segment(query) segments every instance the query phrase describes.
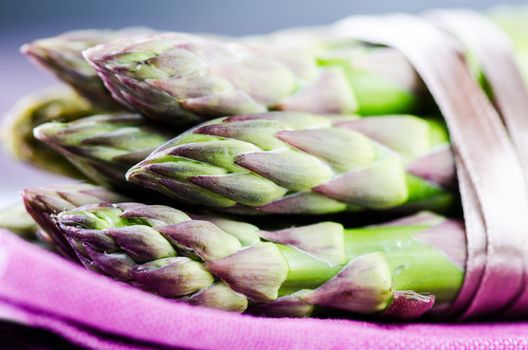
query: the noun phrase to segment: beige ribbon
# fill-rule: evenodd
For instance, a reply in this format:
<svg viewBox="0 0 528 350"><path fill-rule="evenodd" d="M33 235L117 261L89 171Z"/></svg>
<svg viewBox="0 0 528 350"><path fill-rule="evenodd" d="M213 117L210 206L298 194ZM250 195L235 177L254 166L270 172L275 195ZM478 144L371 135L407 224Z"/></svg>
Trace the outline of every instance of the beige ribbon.
<svg viewBox="0 0 528 350"><path fill-rule="evenodd" d="M524 286L524 259L522 239L528 227L528 198L522 169L514 149L497 113L471 75L458 48L446 34L420 18L402 14L373 17L353 17L339 22L336 26L337 33L342 36L394 47L400 50L411 62L431 93L448 124L453 144L467 232L468 259L466 265L466 276L463 286L452 307L453 312L461 314L464 318L500 312L518 297Z"/></svg>
<svg viewBox="0 0 528 350"><path fill-rule="evenodd" d="M525 174L525 179L528 179L528 91L521 72L516 63L514 49L509 37L490 21L475 12L466 10L435 10L426 15L434 23L454 36L466 47L470 49L477 59L492 90L494 103L509 133L516 150ZM525 282L524 290L511 305L509 312L515 314L528 313L528 289ZM522 237L521 247L528 247L528 237L525 233ZM528 254L525 252L525 281L528 281L526 274L528 270Z"/></svg>

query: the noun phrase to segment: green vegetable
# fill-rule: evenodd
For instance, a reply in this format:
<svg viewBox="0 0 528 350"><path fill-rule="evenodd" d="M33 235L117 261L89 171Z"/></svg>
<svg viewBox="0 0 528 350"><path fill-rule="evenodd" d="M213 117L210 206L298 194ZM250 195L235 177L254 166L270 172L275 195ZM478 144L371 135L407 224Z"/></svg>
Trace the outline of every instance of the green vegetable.
<svg viewBox="0 0 528 350"><path fill-rule="evenodd" d="M126 106L156 120L178 124L189 124L221 116L264 112L272 110L291 110L318 113L357 113L366 115L413 112L422 101L426 100L421 82L408 62L398 51L387 48L365 46L357 42L339 41L322 32L316 34L310 31L302 33L284 33L269 37L244 39L237 41L217 40L212 38L181 33L161 33L126 38L84 50L84 56L97 71L114 97Z"/></svg>
<svg viewBox="0 0 528 350"><path fill-rule="evenodd" d="M95 109L71 90L66 88L56 88L29 95L19 100L9 114L0 131L2 144L8 154L17 160L24 162L51 172L76 178L84 178L84 176L61 155L45 145L33 136L33 129L42 124L53 121L62 122L67 122L98 113Z"/></svg>
<svg viewBox="0 0 528 350"><path fill-rule="evenodd" d="M326 222L268 232L249 224L216 217L192 217L171 207L133 203L89 205L63 212L57 216L58 225L86 266L166 297L178 298L189 303L240 312L246 311L285 316L307 316L324 308L370 315L391 312L391 305L396 299L405 298L420 305L421 314L430 309L435 297L438 302L452 301L464 280L465 243L463 226L458 222L428 213L423 213L386 225L346 230L338 223ZM407 314L393 315L403 317Z"/></svg>
<svg viewBox="0 0 528 350"><path fill-rule="evenodd" d="M64 157L84 175L95 183L109 187L127 188L125 173L131 166L145 158L148 154L168 140L173 134L162 127L149 124L141 115L126 113L116 113L91 116L67 123L59 122L46 123L34 129L34 136Z"/></svg>
<svg viewBox="0 0 528 350"><path fill-rule="evenodd" d="M244 115L217 119L198 126L168 142L130 170L127 175L128 180L182 201L242 213L266 213L325 214L345 211L376 210L407 208L415 211L421 208L442 210L449 206L453 198L452 187L455 181L453 160L444 126L433 119L428 120L408 115L381 116L373 118L333 117L293 112L274 112L264 114Z"/></svg>
<svg viewBox="0 0 528 350"><path fill-rule="evenodd" d="M120 30L83 30L67 32L55 37L40 39L22 46L22 52L34 60L40 65L50 71L58 78L71 86L82 96L94 105L106 110L123 109L111 96L94 70L82 56L82 51L96 45L114 40L119 38L152 32L149 28L127 28Z"/></svg>

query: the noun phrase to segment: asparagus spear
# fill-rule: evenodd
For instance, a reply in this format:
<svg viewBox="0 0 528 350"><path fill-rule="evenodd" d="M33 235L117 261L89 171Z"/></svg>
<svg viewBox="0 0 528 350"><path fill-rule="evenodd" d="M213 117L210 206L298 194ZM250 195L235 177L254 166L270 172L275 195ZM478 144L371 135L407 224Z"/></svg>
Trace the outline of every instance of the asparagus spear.
<svg viewBox="0 0 528 350"><path fill-rule="evenodd" d="M40 247L51 252L58 252L66 256L67 255L53 240L48 234L38 226L31 216L26 210L23 203L19 202L4 208L0 209L0 229L4 229L11 233Z"/></svg>
<svg viewBox="0 0 528 350"><path fill-rule="evenodd" d="M3 228L20 236L26 238L34 238L37 231L37 226L33 219L26 211L24 207L21 203L18 203L4 208L0 209L0 228Z"/></svg>
<svg viewBox="0 0 528 350"><path fill-rule="evenodd" d="M247 311L278 316L309 316L315 311L326 308L361 314L374 315L385 312L397 316L396 310L401 310L401 303L411 302L422 306L415 309L425 312L432 306L433 296L441 303L453 300L463 281L465 256L465 235L461 224L430 213L422 213L387 225L345 230L339 223L323 222L309 226L291 227L276 231L266 231L249 224L216 217L192 217L178 210L165 206L131 203L89 205L60 213L57 217L58 225L87 266L93 267L119 280L128 282L166 297L175 298L194 304L240 312Z"/></svg>
<svg viewBox="0 0 528 350"><path fill-rule="evenodd" d="M283 34L281 42L289 42L289 45L275 45L277 40L222 41L181 33L161 33L125 38L84 50L84 56L97 71L115 98L125 105L151 118L174 123L192 123L218 116L264 112L275 109L304 111L318 113L346 113L377 114L411 112L418 105L423 89L421 82L410 65L398 51L389 48L369 47L350 41L339 42L322 33L314 37L311 31L303 36L312 36L305 48L298 39L299 33L295 36Z"/></svg>
<svg viewBox="0 0 528 350"><path fill-rule="evenodd" d="M97 204L103 202L112 202L127 201L126 197L97 186L78 183L80 184L72 184L52 186L40 188L35 188L25 189L22 193L23 202L27 211L42 230L44 234L42 237L45 241L54 242L58 250L64 255L74 260L78 260L76 254L72 249L68 241L57 226L54 218L59 213L66 210L71 210L82 205L93 204Z"/></svg>
<svg viewBox="0 0 528 350"><path fill-rule="evenodd" d="M161 127L150 125L141 115L124 113L91 116L68 123L58 122L46 123L34 129L34 137L43 142L70 161L82 174L94 182L109 187L126 188L125 173L131 166L144 159L148 154L168 140L173 134Z"/></svg>
<svg viewBox="0 0 528 350"><path fill-rule="evenodd" d="M8 116L1 130L2 143L7 152L16 159L48 171L77 178L85 177L63 157L33 137L33 129L41 124L54 121L68 122L96 113L93 107L74 93L69 89L50 89L27 96L19 100Z"/></svg>
<svg viewBox="0 0 528 350"><path fill-rule="evenodd" d="M68 32L54 37L37 40L31 43L26 44L21 48L22 52L32 58L37 63L53 73L56 77L70 85L82 96L96 105L108 110L122 109L122 107L113 99L105 88L95 71L86 61L82 56L82 51L93 46L120 38L151 32L151 30L146 28L129 28L120 30L83 30Z"/></svg>
<svg viewBox="0 0 528 350"><path fill-rule="evenodd" d="M131 168L127 175L128 180L182 201L218 208L238 213L297 213L324 214L344 211L377 210L406 207L415 211L419 208L442 210L449 206L453 197L454 167L446 131L443 125L435 120L405 115L370 118L334 117L293 112L272 112L274 113L234 116L214 120L198 126L160 147L145 160Z"/></svg>

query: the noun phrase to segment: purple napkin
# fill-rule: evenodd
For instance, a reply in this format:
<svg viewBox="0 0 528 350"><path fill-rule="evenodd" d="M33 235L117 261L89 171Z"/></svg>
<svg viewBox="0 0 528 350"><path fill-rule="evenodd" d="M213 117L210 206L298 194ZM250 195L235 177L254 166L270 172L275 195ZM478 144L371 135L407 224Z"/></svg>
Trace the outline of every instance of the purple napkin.
<svg viewBox="0 0 528 350"><path fill-rule="evenodd" d="M458 324L379 324L362 321L307 319L267 319L213 310L175 302L152 295L95 274L28 243L5 231L0 231L0 318L7 319L30 326L49 330L67 339L73 343L91 349L175 349L179 348L210 349L342 349L346 348L415 349L493 348L498 349L528 348L528 323Z"/></svg>

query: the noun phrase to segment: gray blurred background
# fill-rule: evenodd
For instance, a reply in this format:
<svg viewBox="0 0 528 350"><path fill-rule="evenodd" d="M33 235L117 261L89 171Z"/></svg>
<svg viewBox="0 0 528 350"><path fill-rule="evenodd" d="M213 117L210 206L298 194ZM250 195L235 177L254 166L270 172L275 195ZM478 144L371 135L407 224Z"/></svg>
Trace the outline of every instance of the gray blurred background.
<svg viewBox="0 0 528 350"><path fill-rule="evenodd" d="M426 0L400 1L378 0L357 1L345 0L269 0L265 1L233 0L91 0L78 1L72 0L0 0L0 123L2 118L18 97L48 85L57 84L49 75L31 65L18 51L21 44L37 38L54 35L67 30L90 28L115 28L138 25L176 31L205 32L234 35L263 33L287 27L326 24L351 14L383 13L396 11L418 13L432 8L445 7L464 7L484 9L505 3L493 0L434 1ZM56 177L38 172L29 166L16 164L0 153L0 207L15 200L17 192L24 187L64 181ZM528 1L512 1L508 4L528 4Z"/></svg>

